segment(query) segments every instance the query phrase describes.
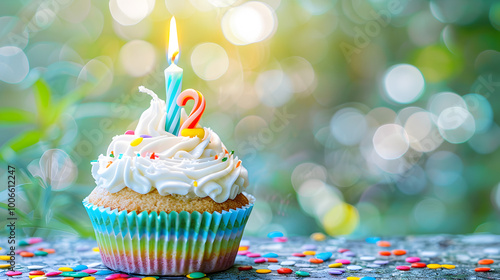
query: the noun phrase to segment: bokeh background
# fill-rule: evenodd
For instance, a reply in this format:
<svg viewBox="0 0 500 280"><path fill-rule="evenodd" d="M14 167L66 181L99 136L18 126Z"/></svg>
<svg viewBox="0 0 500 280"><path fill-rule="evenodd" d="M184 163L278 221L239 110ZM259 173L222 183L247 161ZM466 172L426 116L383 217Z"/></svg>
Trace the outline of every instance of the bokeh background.
<svg viewBox="0 0 500 280"><path fill-rule="evenodd" d="M6 225L7 169L8 164L16 166L18 235L77 234L83 236L94 236L81 201L95 187L88 163L105 150L112 137L134 127L140 115L149 105L150 97L137 91L138 86L144 85L165 99L164 69L168 66L165 54L169 21L172 15L176 16L181 50L178 65L184 69L183 88L194 88L203 92L207 100L207 109L200 123L217 131L227 146L240 156L250 173L251 185L248 190L258 198L245 234L261 236L275 229L290 235L306 235L319 231L332 235L364 236L442 233L500 232L500 150L499 104L500 78L500 2L484 0L270 0L252 1L230 0L109 0L58 0L38 1L0 1L0 153L2 180L0 184L0 225Z"/></svg>

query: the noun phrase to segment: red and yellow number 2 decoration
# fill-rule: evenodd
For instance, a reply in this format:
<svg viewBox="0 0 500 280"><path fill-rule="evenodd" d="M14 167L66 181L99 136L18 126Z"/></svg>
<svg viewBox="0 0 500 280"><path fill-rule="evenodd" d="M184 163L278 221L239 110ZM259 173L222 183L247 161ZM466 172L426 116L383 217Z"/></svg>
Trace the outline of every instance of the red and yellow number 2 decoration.
<svg viewBox="0 0 500 280"><path fill-rule="evenodd" d="M205 99L201 93L195 90L191 89L187 89L180 94L177 99L177 106L185 106L189 100L193 100L195 104L187 119L183 123L180 128L180 135L186 137L198 137L202 139L204 138L204 128L196 128L197 125L205 109L206 105Z"/></svg>

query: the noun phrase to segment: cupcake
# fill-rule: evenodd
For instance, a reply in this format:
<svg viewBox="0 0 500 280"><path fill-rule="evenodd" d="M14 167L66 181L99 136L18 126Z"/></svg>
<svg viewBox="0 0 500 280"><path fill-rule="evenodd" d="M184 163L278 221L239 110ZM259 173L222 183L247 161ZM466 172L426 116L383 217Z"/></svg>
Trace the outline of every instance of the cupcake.
<svg viewBox="0 0 500 280"><path fill-rule="evenodd" d="M225 270L233 265L244 229L253 206L254 197L244 192L248 184L248 173L236 155L225 147L216 133L208 128L198 128L202 135L187 137L174 135L165 131L166 103L150 90L140 87L140 91L152 96L150 107L143 112L135 129L114 137L105 154L101 154L98 159L92 162L92 173L97 186L83 202L92 222L103 262L108 268L119 271L148 275L185 275L197 271L207 273Z"/></svg>

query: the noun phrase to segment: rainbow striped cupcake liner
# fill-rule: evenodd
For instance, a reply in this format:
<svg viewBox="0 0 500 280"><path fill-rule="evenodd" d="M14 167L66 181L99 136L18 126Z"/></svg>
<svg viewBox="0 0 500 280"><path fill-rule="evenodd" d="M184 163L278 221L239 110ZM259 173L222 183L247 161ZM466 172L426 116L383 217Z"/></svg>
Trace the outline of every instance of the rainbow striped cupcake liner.
<svg viewBox="0 0 500 280"><path fill-rule="evenodd" d="M89 203L87 197L82 202L89 215L95 232L103 263L112 270L147 275L185 275L197 271L209 273L225 270L231 267L234 263L244 229L252 209L255 198L249 194L243 193L250 201L249 205L233 210L210 213L206 212L202 213L196 212L190 213L185 211L167 213L163 211L159 213L155 212L148 213L145 211L140 213L114 210Z"/></svg>

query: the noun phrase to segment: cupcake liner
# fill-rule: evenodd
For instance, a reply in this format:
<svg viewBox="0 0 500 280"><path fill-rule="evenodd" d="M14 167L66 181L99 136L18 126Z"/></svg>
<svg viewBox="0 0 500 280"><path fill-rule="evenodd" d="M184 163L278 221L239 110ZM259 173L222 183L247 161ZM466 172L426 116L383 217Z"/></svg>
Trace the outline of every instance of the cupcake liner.
<svg viewBox="0 0 500 280"><path fill-rule="evenodd" d="M188 212L184 211L167 213L163 211L159 213L155 212L148 213L145 211L140 213L114 210L91 204L86 197L83 202L93 225L101 255L104 264L111 269L131 273L150 275L185 275L197 271L208 273L225 270L234 264L235 259L244 228L253 207L254 197L248 194L244 193L249 200L249 204L238 209L212 213Z"/></svg>

